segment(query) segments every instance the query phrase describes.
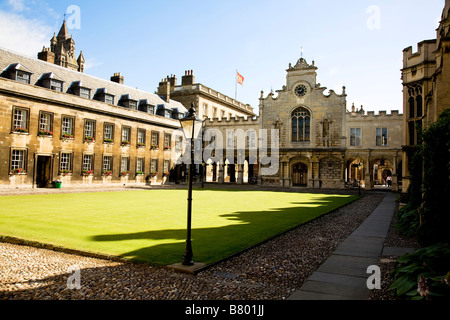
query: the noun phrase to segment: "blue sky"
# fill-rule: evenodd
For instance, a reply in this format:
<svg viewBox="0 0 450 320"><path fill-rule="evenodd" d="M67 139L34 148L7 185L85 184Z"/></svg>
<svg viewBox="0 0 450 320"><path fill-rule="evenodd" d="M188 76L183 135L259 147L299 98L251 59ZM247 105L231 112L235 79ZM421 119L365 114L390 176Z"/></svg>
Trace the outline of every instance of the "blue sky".
<svg viewBox="0 0 450 320"><path fill-rule="evenodd" d="M155 1L74 1L0 0L0 46L35 57L44 45L48 48L50 38L59 31L65 14L76 45L76 55L82 50L87 62L86 73L107 79L116 72L121 72L127 85L151 92L155 91L160 80L168 75L175 74L180 82L185 70L194 70L196 81L234 98L235 94L235 75L237 69L245 78L244 86L238 86L237 97L239 101L250 104L257 110L261 89L266 96L271 90L279 90L285 83L288 63L295 64L302 54L310 64L313 59L318 69L317 81L323 86L341 93L344 85L347 89L347 107L364 105L364 110L402 110L401 74L403 49L410 46L416 51L418 42L435 37L445 0L328 1L320 0L269 0L185 1L177 0ZM79 8L79 12L67 10L74 5Z"/></svg>

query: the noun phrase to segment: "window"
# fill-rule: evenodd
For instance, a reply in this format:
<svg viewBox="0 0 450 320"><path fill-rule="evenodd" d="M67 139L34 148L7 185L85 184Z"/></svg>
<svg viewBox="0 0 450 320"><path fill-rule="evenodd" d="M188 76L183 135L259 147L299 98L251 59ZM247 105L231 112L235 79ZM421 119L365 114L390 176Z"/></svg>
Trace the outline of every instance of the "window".
<svg viewBox="0 0 450 320"><path fill-rule="evenodd" d="M131 128L129 127L122 127L122 142L121 140L122 146L128 145L130 144L131 132Z"/></svg>
<svg viewBox="0 0 450 320"><path fill-rule="evenodd" d="M16 81L27 84L30 84L31 74L26 72L20 71L16 71Z"/></svg>
<svg viewBox="0 0 450 320"><path fill-rule="evenodd" d="M164 160L164 162L163 167L164 165L163 171L165 175L168 175L170 170L170 160Z"/></svg>
<svg viewBox="0 0 450 320"><path fill-rule="evenodd" d="M92 174L94 169L94 155L92 154L84 154L83 157L82 169L84 174Z"/></svg>
<svg viewBox="0 0 450 320"><path fill-rule="evenodd" d="M103 156L102 171L103 175L109 176L112 175L113 165L113 157L110 155L105 155Z"/></svg>
<svg viewBox="0 0 450 320"><path fill-rule="evenodd" d="M28 133L28 125L29 111L28 109L18 108L15 107L13 110L13 125L12 123L13 132L17 132Z"/></svg>
<svg viewBox="0 0 450 320"><path fill-rule="evenodd" d="M151 163L150 169L152 174L157 173L158 171L158 161L157 159L153 159L152 158Z"/></svg>
<svg viewBox="0 0 450 320"><path fill-rule="evenodd" d="M170 150L171 148L171 134L165 134L164 137L164 150Z"/></svg>
<svg viewBox="0 0 450 320"><path fill-rule="evenodd" d="M215 107L213 107L212 117L215 118L217 117L217 108Z"/></svg>
<svg viewBox="0 0 450 320"><path fill-rule="evenodd" d="M417 105L416 112L416 117L422 117L423 113L423 109L422 104L423 106L422 100L422 96L420 95L419 94L416 98L416 107Z"/></svg>
<svg viewBox="0 0 450 320"><path fill-rule="evenodd" d="M39 121L39 130L38 135L45 136L52 136L53 134L53 115L50 113L44 112L40 112Z"/></svg>
<svg viewBox="0 0 450 320"><path fill-rule="evenodd" d="M136 173L137 175L141 175L144 174L145 168L144 161L146 160L143 158L137 158L136 163Z"/></svg>
<svg viewBox="0 0 450 320"><path fill-rule="evenodd" d="M61 138L69 139L73 139L74 137L74 121L75 121L74 117L64 116L62 116L61 133Z"/></svg>
<svg viewBox="0 0 450 320"><path fill-rule="evenodd" d="M220 111L221 117L221 119L224 119L225 117L225 111L223 110Z"/></svg>
<svg viewBox="0 0 450 320"><path fill-rule="evenodd" d="M94 120L85 120L84 137L84 141L87 142L94 142L95 140L95 124L96 124Z"/></svg>
<svg viewBox="0 0 450 320"><path fill-rule="evenodd" d="M63 151L60 155L60 172L61 174L65 174L72 173L72 153L64 153Z"/></svg>
<svg viewBox="0 0 450 320"><path fill-rule="evenodd" d="M376 128L376 146L387 146L388 144L387 128Z"/></svg>
<svg viewBox="0 0 450 320"><path fill-rule="evenodd" d="M26 172L26 154L27 154L26 150L12 150L11 153L10 166L10 170L12 174L25 174Z"/></svg>
<svg viewBox="0 0 450 320"><path fill-rule="evenodd" d="M257 147L256 142L257 141L256 136L256 131L252 130L249 130L248 132L247 139L247 143L248 147L253 149Z"/></svg>
<svg viewBox="0 0 450 320"><path fill-rule="evenodd" d="M113 143L114 141L114 124L108 123L104 123L104 142L107 143Z"/></svg>
<svg viewBox="0 0 450 320"><path fill-rule="evenodd" d="M302 107L300 107L293 111L291 116L292 124L292 141L310 141L310 119L311 117L309 111Z"/></svg>
<svg viewBox="0 0 450 320"><path fill-rule="evenodd" d="M410 118L414 118L415 116L415 101L413 97L410 97L408 101L409 101L409 116Z"/></svg>
<svg viewBox="0 0 450 320"><path fill-rule="evenodd" d="M413 121L409 121L411 122L408 122L409 140L409 144L411 145L415 145L415 123Z"/></svg>
<svg viewBox="0 0 450 320"><path fill-rule="evenodd" d="M50 85L50 89L58 92L62 92L63 90L63 83L64 82L52 79L51 78Z"/></svg>
<svg viewBox="0 0 450 320"><path fill-rule="evenodd" d="M137 132L137 147L142 147L146 145L146 130L142 129L138 129Z"/></svg>
<svg viewBox="0 0 450 320"><path fill-rule="evenodd" d="M83 88L81 87L79 92L79 96L85 98L90 99L91 90L87 88Z"/></svg>
<svg viewBox="0 0 450 320"><path fill-rule="evenodd" d="M361 146L361 128L351 128L350 131L350 146Z"/></svg>
<svg viewBox="0 0 450 320"><path fill-rule="evenodd" d="M152 105L148 105L147 109L147 113L150 114L155 114L155 106Z"/></svg>
<svg viewBox="0 0 450 320"><path fill-rule="evenodd" d="M133 110L137 110L137 101L131 100L129 102L129 108Z"/></svg>
<svg viewBox="0 0 450 320"><path fill-rule="evenodd" d="M181 136L178 136L175 143L176 143L175 148L175 149L177 152L181 152L182 151L182 147L183 139Z"/></svg>
<svg viewBox="0 0 450 320"><path fill-rule="evenodd" d="M109 94L105 94L104 98L104 102L112 105L114 104L114 96Z"/></svg>
<svg viewBox="0 0 450 320"><path fill-rule="evenodd" d="M234 132L232 130L228 131L227 129L227 147L234 147Z"/></svg>
<svg viewBox="0 0 450 320"><path fill-rule="evenodd" d="M120 170L122 175L127 174L129 173L130 169L130 157L122 157L121 159L121 163Z"/></svg>
<svg viewBox="0 0 450 320"><path fill-rule="evenodd" d="M206 117L208 112L208 106L209 105L205 104L203 106L203 117Z"/></svg>
<svg viewBox="0 0 450 320"><path fill-rule="evenodd" d="M159 147L159 133L157 132L152 132L151 137L151 148L154 149L158 149Z"/></svg>

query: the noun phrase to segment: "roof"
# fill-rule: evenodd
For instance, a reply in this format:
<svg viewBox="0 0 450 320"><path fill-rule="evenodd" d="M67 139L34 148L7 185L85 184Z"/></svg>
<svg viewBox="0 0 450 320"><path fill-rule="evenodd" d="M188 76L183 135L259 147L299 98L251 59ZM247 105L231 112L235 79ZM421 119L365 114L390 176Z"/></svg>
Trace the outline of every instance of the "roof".
<svg viewBox="0 0 450 320"><path fill-rule="evenodd" d="M186 113L187 109L179 102L171 99L170 102L167 102L156 94L141 90L100 78L82 73L34 58L0 47L0 74L11 65L18 64L28 72L32 73L30 81L31 85L37 85L39 78L45 74L50 74L57 79L61 79L65 83L63 92L67 93L71 83L76 82L81 82L83 86L90 89L95 92L99 89L104 89L107 93L116 96L115 103L116 106L121 96L128 95L136 100L147 100L149 104L156 106L163 105L168 109L177 109L181 113Z"/></svg>

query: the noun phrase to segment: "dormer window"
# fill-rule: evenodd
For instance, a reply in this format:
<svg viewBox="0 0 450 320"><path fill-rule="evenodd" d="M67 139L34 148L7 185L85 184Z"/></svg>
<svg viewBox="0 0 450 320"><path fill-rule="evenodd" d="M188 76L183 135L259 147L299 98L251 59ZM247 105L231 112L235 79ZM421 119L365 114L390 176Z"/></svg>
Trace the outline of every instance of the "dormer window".
<svg viewBox="0 0 450 320"><path fill-rule="evenodd" d="M104 101L106 103L113 105L114 103L114 96L110 94L105 94Z"/></svg>
<svg viewBox="0 0 450 320"><path fill-rule="evenodd" d="M93 99L99 101L107 103L113 105L114 103L114 95L108 93L106 88L100 88L102 89L98 89L95 94Z"/></svg>
<svg viewBox="0 0 450 320"><path fill-rule="evenodd" d="M149 114L155 114L155 106L148 103L148 100L144 99L142 100L140 100L139 103L138 110L144 112L148 113Z"/></svg>
<svg viewBox="0 0 450 320"><path fill-rule="evenodd" d="M138 104L137 100L132 100L128 94L126 95L122 95L119 101L118 105L120 106L134 110L137 110L138 108Z"/></svg>
<svg viewBox="0 0 450 320"><path fill-rule="evenodd" d="M62 92L63 90L63 82L61 81L55 80L51 80L50 83L50 89L53 90L57 91L58 92Z"/></svg>
<svg viewBox="0 0 450 320"><path fill-rule="evenodd" d="M80 97L90 99L91 95L91 89L83 85L81 81L75 81L77 82L72 82L72 83L69 89L69 92Z"/></svg>
<svg viewBox="0 0 450 320"><path fill-rule="evenodd" d="M32 73L29 73L21 71L17 70L19 71L16 71L16 81L27 84L30 84L31 74Z"/></svg>
<svg viewBox="0 0 450 320"><path fill-rule="evenodd" d="M48 73L46 73L41 76L38 82L40 85L46 88L59 92L63 92L63 80L57 76L57 75L52 72Z"/></svg>
<svg viewBox="0 0 450 320"><path fill-rule="evenodd" d="M9 65L1 75L5 77L25 84L30 84L31 82L31 78L32 72L20 64L18 63L17 63Z"/></svg>

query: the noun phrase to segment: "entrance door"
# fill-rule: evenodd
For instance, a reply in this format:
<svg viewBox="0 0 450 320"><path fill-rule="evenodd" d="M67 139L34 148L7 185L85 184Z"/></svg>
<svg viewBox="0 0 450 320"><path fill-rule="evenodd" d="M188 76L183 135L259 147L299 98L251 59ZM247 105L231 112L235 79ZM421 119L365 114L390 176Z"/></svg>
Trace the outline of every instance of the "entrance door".
<svg viewBox="0 0 450 320"><path fill-rule="evenodd" d="M306 165L301 163L294 165L293 170L292 180L293 186L300 186L305 187L307 186L308 174L308 169Z"/></svg>
<svg viewBox="0 0 450 320"><path fill-rule="evenodd" d="M50 186L52 180L51 169L52 156L42 156L38 155L36 161L36 184L38 188L45 188L49 186Z"/></svg>

